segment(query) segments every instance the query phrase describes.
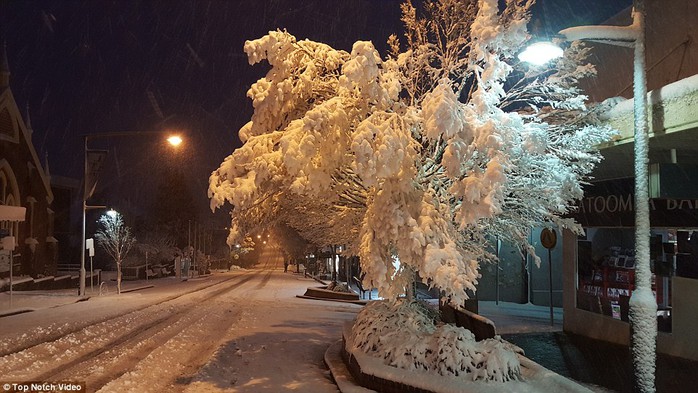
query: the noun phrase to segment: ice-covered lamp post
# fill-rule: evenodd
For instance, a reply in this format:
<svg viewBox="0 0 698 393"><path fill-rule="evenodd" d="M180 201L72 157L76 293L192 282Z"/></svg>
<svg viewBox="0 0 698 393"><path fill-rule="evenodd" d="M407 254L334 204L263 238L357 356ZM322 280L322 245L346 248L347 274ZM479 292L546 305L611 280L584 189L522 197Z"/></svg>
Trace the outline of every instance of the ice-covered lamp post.
<svg viewBox="0 0 698 393"><path fill-rule="evenodd" d="M649 242L650 236L648 177L648 140L647 99L645 60L645 13L644 0L633 0L632 24L628 26L582 26L565 29L559 32L567 41L584 40L634 48L634 67L633 71L634 81L633 95L634 105L634 120L635 220L636 267L635 288L630 299L630 321L632 330L631 345L635 376L634 389L641 392L655 392L655 370L657 323L656 319L657 305L651 287L650 252ZM519 57L525 60L526 55Z"/></svg>
<svg viewBox="0 0 698 393"><path fill-rule="evenodd" d="M79 296L84 296L86 287L85 251L86 247L86 212L91 209L106 208L106 206L93 206L87 205L87 201L94 191L96 185L98 173L101 167L103 160L106 155L106 151L92 150L88 149L88 141L92 139L114 137L150 136L155 135L170 135L167 139L168 143L175 147L182 143L182 139L179 135L174 135L169 131L127 131L123 132L111 132L83 135L84 149L84 188L82 206L82 237Z"/></svg>

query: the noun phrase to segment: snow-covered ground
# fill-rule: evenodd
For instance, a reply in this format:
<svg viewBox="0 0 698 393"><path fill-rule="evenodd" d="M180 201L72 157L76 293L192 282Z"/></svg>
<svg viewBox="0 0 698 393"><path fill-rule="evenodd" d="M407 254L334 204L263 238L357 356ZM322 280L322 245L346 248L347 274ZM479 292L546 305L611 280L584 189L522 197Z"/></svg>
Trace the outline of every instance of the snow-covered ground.
<svg viewBox="0 0 698 393"><path fill-rule="evenodd" d="M95 296L81 303L73 293L56 291L16 294L16 300L34 311L0 318L0 375L5 382L39 381L44 382L76 381L86 383L89 392L276 392L293 390L303 392L338 392L323 360L327 348L339 339L345 323L354 319L361 306L345 303L317 301L297 298L317 282L294 273L283 273L279 251L271 249L260 256L260 269L223 272L183 282L170 277L143 282L126 282L125 289L142 287L147 284L154 287L119 295ZM485 308L493 319L505 319L498 307ZM548 322L544 317L525 323ZM547 309L537 307L545 317Z"/></svg>
<svg viewBox="0 0 698 393"><path fill-rule="evenodd" d="M323 361L325 350L338 338L343 323L354 318L361 306L297 299L313 281L291 273L284 273L272 259L267 259L264 269L215 274L211 277L163 285L141 291L106 297L0 318L0 373L5 381L86 381L88 391L113 392L251 392L268 391L337 392Z"/></svg>

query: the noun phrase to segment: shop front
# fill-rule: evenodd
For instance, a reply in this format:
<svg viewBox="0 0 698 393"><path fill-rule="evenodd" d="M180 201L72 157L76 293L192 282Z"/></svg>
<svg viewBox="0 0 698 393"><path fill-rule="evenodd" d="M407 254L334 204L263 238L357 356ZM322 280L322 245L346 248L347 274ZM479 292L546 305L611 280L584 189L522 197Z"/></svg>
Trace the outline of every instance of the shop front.
<svg viewBox="0 0 698 393"><path fill-rule="evenodd" d="M574 218L585 228L585 236L577 236L568 231L564 235L564 330L594 338L627 345L630 338L630 326L628 322L629 300L635 287L635 242L633 198L633 178L627 178L598 182L589 187ZM694 340L698 327L698 236L698 199L680 199L664 197L650 199L650 253L652 276L652 287L658 307L657 318L659 332L657 342L657 352L698 360L698 340Z"/></svg>

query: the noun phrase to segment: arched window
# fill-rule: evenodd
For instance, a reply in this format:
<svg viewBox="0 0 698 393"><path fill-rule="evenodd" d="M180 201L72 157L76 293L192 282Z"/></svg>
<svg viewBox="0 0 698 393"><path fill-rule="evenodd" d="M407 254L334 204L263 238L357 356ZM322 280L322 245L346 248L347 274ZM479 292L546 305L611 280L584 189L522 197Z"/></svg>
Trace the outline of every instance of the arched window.
<svg viewBox="0 0 698 393"><path fill-rule="evenodd" d="M0 205L5 205L5 198L7 191L7 179L5 174L1 169L0 171Z"/></svg>
<svg viewBox="0 0 698 393"><path fill-rule="evenodd" d="M0 204L10 206L19 206L19 189L11 167L6 159L0 159ZM19 223L16 222L0 221L0 229L2 229L9 235L17 236L19 227Z"/></svg>
<svg viewBox="0 0 698 393"><path fill-rule="evenodd" d="M8 108L4 107L0 112L0 139L3 139L12 141L16 139L17 131L13 120Z"/></svg>

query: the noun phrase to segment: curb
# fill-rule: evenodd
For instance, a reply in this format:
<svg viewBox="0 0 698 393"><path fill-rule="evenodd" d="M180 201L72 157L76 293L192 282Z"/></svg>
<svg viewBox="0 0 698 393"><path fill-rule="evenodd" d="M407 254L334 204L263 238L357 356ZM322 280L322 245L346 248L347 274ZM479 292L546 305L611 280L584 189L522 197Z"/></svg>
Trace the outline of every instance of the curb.
<svg viewBox="0 0 698 393"><path fill-rule="evenodd" d="M330 301L337 302L354 304L361 305L366 305L368 302L368 300L349 300L333 298L321 297L316 297L304 295L296 295L297 298L307 299L311 300Z"/></svg>
<svg viewBox="0 0 698 393"><path fill-rule="evenodd" d="M15 309L4 312L0 312L0 318L26 313L35 311L34 309L28 308L23 308L21 309Z"/></svg>
<svg viewBox="0 0 698 393"><path fill-rule="evenodd" d="M343 340L339 340L329 346L324 355L324 360L329 369L332 376L340 392L345 393L375 393L376 391L362 387L356 383L346 367L341 355L342 347L344 345Z"/></svg>
<svg viewBox="0 0 698 393"><path fill-rule="evenodd" d="M125 293L137 291L154 287L154 285L147 285L143 286L134 288L124 289L121 290L121 293Z"/></svg>
<svg viewBox="0 0 698 393"><path fill-rule="evenodd" d="M0 312L0 318L12 316L25 313L32 312L42 309L42 308L37 309L33 308L20 308L16 309L12 309L7 311ZM90 297L86 297L84 298L79 298L74 301L68 302L61 304L57 304L53 306L46 308L53 308L60 307L67 304L72 304L86 301L90 299Z"/></svg>

